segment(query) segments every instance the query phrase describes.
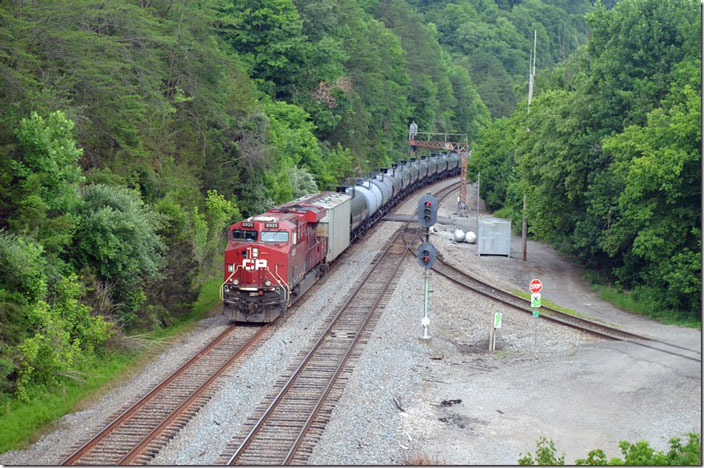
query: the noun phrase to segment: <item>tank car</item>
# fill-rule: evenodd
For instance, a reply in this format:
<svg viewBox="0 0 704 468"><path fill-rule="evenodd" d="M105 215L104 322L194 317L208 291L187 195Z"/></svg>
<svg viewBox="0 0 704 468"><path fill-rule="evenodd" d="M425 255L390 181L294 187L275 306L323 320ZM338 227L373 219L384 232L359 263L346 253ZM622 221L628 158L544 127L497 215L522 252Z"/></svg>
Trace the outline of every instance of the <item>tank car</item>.
<svg viewBox="0 0 704 468"><path fill-rule="evenodd" d="M305 293L327 269L328 265L397 203L416 189L459 172L459 155L452 153L402 161L367 178L356 179L353 185L338 187L338 191L306 196L272 209L261 215L248 218L231 226L225 256L224 282L221 289L225 315L232 320L240 322L269 322L275 320L289 306Z"/></svg>

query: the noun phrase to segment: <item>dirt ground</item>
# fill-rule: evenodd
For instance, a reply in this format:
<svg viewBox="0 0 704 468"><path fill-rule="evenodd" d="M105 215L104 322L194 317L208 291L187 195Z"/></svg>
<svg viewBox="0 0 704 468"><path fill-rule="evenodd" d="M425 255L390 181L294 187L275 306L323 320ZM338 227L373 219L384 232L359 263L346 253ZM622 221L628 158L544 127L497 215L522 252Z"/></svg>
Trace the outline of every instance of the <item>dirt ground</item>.
<svg viewBox="0 0 704 468"><path fill-rule="evenodd" d="M576 343L567 351L542 352L539 345L533 353L495 353L469 363L451 362L431 364L424 400L432 402L413 405L409 411L408 430L417 437L416 447L433 461L444 464L516 464L519 453L535 453L537 437L542 436L555 441L559 455L564 452L568 464L597 448L603 449L608 457L621 456L617 441L648 440L655 449L667 450L669 438L694 431L701 433L701 363L623 342L596 340L591 343ZM701 351L701 331L665 325L625 312L600 299L583 277L581 269L560 256L549 245L528 241L526 262L521 261L521 237L513 234L510 256L476 256L477 244L457 244L451 238L456 227L476 232L476 187L468 188L469 206L475 209L465 218L455 218L453 224L437 227L438 250L453 263L506 288L528 292L530 279L539 278L543 283L542 297L592 318L619 325L625 329ZM439 215L453 217L455 209L451 200L442 206ZM430 350L443 346L443 331L438 328ZM420 429L416 424L433 419L435 424ZM450 405L440 404L442 400L462 402ZM481 217L491 216L482 207Z"/></svg>

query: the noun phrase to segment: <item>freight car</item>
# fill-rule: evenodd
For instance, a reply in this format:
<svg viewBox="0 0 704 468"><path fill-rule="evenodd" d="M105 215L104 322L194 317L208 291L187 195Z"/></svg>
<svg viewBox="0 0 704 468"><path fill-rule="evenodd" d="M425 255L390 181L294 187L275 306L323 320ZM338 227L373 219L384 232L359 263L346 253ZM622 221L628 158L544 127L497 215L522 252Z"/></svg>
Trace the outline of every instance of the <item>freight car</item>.
<svg viewBox="0 0 704 468"><path fill-rule="evenodd" d="M327 192L303 197L231 225L225 254L224 281L221 291L224 314L231 320L239 322L271 322L278 317L319 279L335 259L401 200L424 185L459 174L459 155L454 152L394 163L391 168L383 168L369 177L356 179L354 185L337 187L337 192Z"/></svg>

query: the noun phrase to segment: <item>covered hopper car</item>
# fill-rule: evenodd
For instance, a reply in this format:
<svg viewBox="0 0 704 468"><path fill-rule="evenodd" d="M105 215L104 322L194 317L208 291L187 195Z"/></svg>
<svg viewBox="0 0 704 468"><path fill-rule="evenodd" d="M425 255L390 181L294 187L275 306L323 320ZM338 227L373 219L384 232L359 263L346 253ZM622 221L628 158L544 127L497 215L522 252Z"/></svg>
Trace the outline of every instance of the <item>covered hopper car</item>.
<svg viewBox="0 0 704 468"><path fill-rule="evenodd" d="M230 226L224 264L224 281L221 291L225 315L231 320L239 322L272 322L311 287L337 257L401 200L411 193L426 185L459 173L459 155L454 152L400 162L364 178L356 179L354 185L338 187L337 192L326 192L306 196L271 209L262 214L248 218Z"/></svg>

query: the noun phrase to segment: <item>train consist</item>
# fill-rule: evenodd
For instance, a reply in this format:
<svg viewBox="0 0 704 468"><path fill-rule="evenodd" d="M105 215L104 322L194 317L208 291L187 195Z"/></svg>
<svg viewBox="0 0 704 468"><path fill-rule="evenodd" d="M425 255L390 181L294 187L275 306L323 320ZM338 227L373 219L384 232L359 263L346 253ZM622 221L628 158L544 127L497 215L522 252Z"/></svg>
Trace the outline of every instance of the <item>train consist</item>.
<svg viewBox="0 0 704 468"><path fill-rule="evenodd" d="M356 179L355 185L338 187L336 192L327 192L306 196L271 209L261 215L253 216L230 226L227 246L225 251L224 282L221 291L225 316L238 322L271 322L281 315L293 302L301 296L326 272L328 267L350 244L354 242L401 200L423 186L445 178L459 174L459 154L445 153L394 164L365 179Z"/></svg>

